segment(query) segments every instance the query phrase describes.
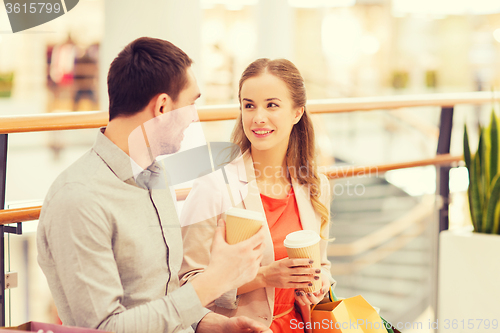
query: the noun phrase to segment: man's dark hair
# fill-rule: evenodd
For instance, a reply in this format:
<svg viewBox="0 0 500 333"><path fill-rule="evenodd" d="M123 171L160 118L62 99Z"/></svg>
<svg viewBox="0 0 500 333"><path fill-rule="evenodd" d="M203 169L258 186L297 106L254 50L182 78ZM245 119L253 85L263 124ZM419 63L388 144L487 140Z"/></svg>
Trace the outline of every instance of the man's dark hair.
<svg viewBox="0 0 500 333"><path fill-rule="evenodd" d="M192 60L180 49L168 41L146 37L141 37L128 44L113 61L110 67L107 78L109 101L109 120L119 116L127 116L135 114L148 105L152 98L161 93L167 93L175 103L179 94L187 85L186 69L192 64Z"/></svg>

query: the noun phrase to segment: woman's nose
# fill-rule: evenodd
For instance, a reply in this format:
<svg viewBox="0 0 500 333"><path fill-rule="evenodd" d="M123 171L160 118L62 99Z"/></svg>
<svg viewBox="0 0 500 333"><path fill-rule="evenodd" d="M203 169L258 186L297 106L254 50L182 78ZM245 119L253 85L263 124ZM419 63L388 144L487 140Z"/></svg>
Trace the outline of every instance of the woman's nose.
<svg viewBox="0 0 500 333"><path fill-rule="evenodd" d="M265 123L266 120L265 111L260 108L259 107L256 111L255 115L254 116L254 120L253 118L254 123L259 124Z"/></svg>

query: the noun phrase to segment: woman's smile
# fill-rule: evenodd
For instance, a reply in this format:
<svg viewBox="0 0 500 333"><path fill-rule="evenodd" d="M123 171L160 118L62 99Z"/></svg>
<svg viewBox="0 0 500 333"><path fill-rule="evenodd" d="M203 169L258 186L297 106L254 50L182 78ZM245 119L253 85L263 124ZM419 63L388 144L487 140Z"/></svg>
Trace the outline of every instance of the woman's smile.
<svg viewBox="0 0 500 333"><path fill-rule="evenodd" d="M250 130L253 132L253 133L255 137L260 138L265 138L271 135L271 134L275 131L270 129L264 128L258 128Z"/></svg>

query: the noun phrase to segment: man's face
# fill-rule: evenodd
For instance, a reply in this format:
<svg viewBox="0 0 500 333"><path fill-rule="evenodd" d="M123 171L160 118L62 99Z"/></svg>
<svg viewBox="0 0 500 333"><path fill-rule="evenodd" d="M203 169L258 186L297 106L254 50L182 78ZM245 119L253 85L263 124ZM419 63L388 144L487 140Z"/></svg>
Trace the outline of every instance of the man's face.
<svg viewBox="0 0 500 333"><path fill-rule="evenodd" d="M158 140L156 147L158 151L154 152L155 156L175 153L180 149L182 140L184 139L184 131L191 123L199 120L196 109L194 105L196 100L201 96L193 70L189 66L186 70L187 81L187 85L179 94L177 100L173 103L172 110L156 118L160 118L161 126L156 128L160 131L155 131L155 139Z"/></svg>
<svg viewBox="0 0 500 333"><path fill-rule="evenodd" d="M184 138L183 132L192 122L199 121L197 111L194 105L195 101L200 97L200 92L192 69L190 67L186 69L187 83L186 87L180 92L178 98L172 105L171 110L167 110L162 114L151 119L131 132L129 139L129 154L136 162L142 161L145 157L148 161L141 164L149 165L157 156L175 153L180 149L181 143Z"/></svg>

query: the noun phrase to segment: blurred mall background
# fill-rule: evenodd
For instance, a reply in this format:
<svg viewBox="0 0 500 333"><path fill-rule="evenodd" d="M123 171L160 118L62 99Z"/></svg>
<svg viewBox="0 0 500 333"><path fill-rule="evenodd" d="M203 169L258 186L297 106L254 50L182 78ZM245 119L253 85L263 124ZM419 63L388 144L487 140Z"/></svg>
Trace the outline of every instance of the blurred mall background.
<svg viewBox="0 0 500 333"><path fill-rule="evenodd" d="M243 69L257 57L287 58L295 63L304 76L309 99L401 95L446 92L490 91L500 86L500 0L313 0L81 0L73 10L55 20L23 32L12 34L6 12L0 7L0 115L14 115L107 109L106 75L110 62L127 43L140 36L158 37L172 41L192 56L202 95L198 105L237 104L237 84ZM425 216L404 230L396 244L387 242L360 253L332 254L332 273L339 283L337 295L344 297L362 294L390 321L426 321L434 315L437 216L435 207L436 177L435 166L392 171L382 175L331 182L336 197L332 204L332 236L337 238L334 244L348 244L393 223L410 218L414 215ZM416 160L436 156L440 107L419 107L400 110L314 115L321 165L341 164L357 166ZM93 144L96 130L9 134L6 201L9 208L40 205L54 178ZM16 325L30 320L56 322L57 316L45 279L36 262L35 222L24 223L24 235L6 235L6 270L19 272L19 287L7 291L7 325ZM487 121L492 105L458 105L455 110L451 150L452 155L462 155L463 123L474 127ZM464 167L452 168L450 176L451 202L449 224L453 227L470 224L465 193L469 181ZM235 121L222 121L202 124L207 141L227 141ZM341 190L361 184L354 195Z"/></svg>

